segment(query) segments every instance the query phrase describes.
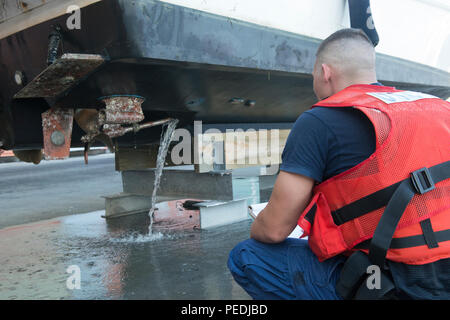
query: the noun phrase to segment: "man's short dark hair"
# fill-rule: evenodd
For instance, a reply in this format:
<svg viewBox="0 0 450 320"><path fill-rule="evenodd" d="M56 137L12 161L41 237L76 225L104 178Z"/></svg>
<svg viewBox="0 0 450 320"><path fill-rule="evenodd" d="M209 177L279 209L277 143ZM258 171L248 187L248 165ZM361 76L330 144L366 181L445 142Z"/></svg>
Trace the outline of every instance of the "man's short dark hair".
<svg viewBox="0 0 450 320"><path fill-rule="evenodd" d="M322 51L331 43L339 40L346 39L360 40L364 41L368 44L373 47L373 43L372 42L363 30L359 29L351 28L346 28L337 31L332 34L322 41L317 51L316 56L319 56Z"/></svg>

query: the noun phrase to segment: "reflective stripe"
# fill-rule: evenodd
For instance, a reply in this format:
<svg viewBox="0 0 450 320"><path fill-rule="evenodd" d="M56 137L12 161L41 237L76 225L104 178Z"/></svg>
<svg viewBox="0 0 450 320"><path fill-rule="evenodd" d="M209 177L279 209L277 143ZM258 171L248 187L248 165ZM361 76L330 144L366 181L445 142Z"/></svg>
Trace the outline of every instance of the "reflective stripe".
<svg viewBox="0 0 450 320"><path fill-rule="evenodd" d="M381 100L387 104L397 103L404 102L409 102L416 101L421 99L430 98L434 98L432 99L438 98L438 97L418 92L410 91L404 91L400 92L371 92L366 94L369 95Z"/></svg>

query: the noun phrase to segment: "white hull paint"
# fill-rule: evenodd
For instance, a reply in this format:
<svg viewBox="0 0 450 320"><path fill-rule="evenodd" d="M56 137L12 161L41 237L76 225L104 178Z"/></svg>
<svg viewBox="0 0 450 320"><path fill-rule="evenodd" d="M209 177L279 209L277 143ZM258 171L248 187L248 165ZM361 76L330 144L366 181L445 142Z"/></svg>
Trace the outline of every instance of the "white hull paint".
<svg viewBox="0 0 450 320"><path fill-rule="evenodd" d="M377 48L377 52L423 64L450 72L450 0L372 0L371 5L373 18L380 40ZM162 0L165 2L224 16L319 39L323 39L337 30L350 26L347 0L226 0Z"/></svg>
<svg viewBox="0 0 450 320"><path fill-rule="evenodd" d="M450 2L446 0L372 0L371 4L373 17L380 39L377 52L419 63L450 72ZM238 20L244 21L309 37L323 39L338 29L349 27L348 0L226 0L163 0L162 2L178 5ZM45 21L66 14L67 8L71 5L76 5L81 8L102 0L30 0L24 1L0 0L0 39L1 39Z"/></svg>

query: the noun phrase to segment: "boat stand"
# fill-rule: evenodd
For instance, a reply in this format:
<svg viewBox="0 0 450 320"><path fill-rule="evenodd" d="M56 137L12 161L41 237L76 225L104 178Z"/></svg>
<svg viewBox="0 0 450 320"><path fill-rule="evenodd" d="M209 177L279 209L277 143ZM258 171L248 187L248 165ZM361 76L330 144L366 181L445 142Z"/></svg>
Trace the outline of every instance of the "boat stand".
<svg viewBox="0 0 450 320"><path fill-rule="evenodd" d="M215 227L249 219L248 209L249 205L268 201L277 175L265 175L263 170L258 167L200 173L196 172L193 166L181 166L173 168L165 168L162 175L158 195L159 205L173 207L175 212L170 215L176 220L177 213L182 220L186 217L176 212L181 212L177 206L172 206L171 202L182 202L184 208L199 211L199 227L203 229ZM122 171L123 193L105 197L105 218L110 219L145 212L151 208L151 197L155 175L155 169L147 169L143 170L136 170ZM155 220L159 214L157 209L155 213Z"/></svg>

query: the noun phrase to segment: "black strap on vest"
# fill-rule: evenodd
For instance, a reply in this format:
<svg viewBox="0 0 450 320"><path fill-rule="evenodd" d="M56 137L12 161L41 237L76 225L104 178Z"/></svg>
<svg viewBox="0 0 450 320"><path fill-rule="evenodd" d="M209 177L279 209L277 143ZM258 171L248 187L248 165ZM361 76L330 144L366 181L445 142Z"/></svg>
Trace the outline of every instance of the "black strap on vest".
<svg viewBox="0 0 450 320"><path fill-rule="evenodd" d="M420 224L423 233L424 239L427 245L430 249L439 247L439 245L434 231L432 227L431 221L432 220L428 218L428 219L421 221Z"/></svg>
<svg viewBox="0 0 450 320"><path fill-rule="evenodd" d="M434 189L436 183L450 178L450 160L430 168L423 168L412 172L411 177L357 201L362 201L362 207L368 211L358 214L354 211L356 202L340 209L344 216L342 222L351 217L356 218L386 205L385 210L376 228L372 238L354 248L369 248L369 256L360 251L353 253L347 260L342 270L341 275L335 290L345 299L389 299L395 297L395 287L387 271L381 271L381 289L371 290L363 281L368 278L364 274L367 267L372 264L379 266L381 270L385 269L385 259L389 248L403 248L426 244L431 248L438 247L438 242L450 239L450 229L436 232L433 231L430 219L423 220L420 224L424 235L413 236L393 239L393 235L404 211L415 194L423 194ZM375 197L372 206L366 200ZM384 200L388 204L383 204Z"/></svg>
<svg viewBox="0 0 450 320"><path fill-rule="evenodd" d="M388 203L384 212L380 219L370 243L369 252L369 259L375 264L383 268L385 267L385 258L396 228L408 204L415 194L415 192L409 180L404 180L399 186Z"/></svg>
<svg viewBox="0 0 450 320"><path fill-rule="evenodd" d="M402 182L399 182L369 195L351 203L343 207L332 212L331 214L335 224L339 226L347 222L362 216L363 215L383 207L388 203L392 196L394 192Z"/></svg>
<svg viewBox="0 0 450 320"><path fill-rule="evenodd" d="M336 285L336 291L342 298L347 299L351 299L355 296L356 292L360 286L365 284L363 282L365 279L364 275L366 275L367 269L371 264L366 254L360 251L357 251L350 256L346 261L343 266L341 272L340 277Z"/></svg>
<svg viewBox="0 0 450 320"><path fill-rule="evenodd" d="M314 223L315 215L317 209L317 205L315 202L314 204L306 214L304 218L306 220L312 225Z"/></svg>
<svg viewBox="0 0 450 320"><path fill-rule="evenodd" d="M386 208L376 228L369 247L369 259L375 264L384 268L386 255L391 243L396 228L407 206L415 194L423 194L432 190L435 188L435 184L450 177L450 160L430 168L422 168L411 173L411 178L403 180L397 188L386 206ZM432 242L432 238L427 240Z"/></svg>
<svg viewBox="0 0 450 320"><path fill-rule="evenodd" d="M390 299L395 298L395 287L394 283L388 274L380 269L379 270L379 287L370 287L368 283L370 279L369 268L372 264L367 255L360 251L356 251L349 257L342 268L339 280L337 282L336 287L336 291L343 299L370 300Z"/></svg>
<svg viewBox="0 0 450 320"><path fill-rule="evenodd" d="M419 192L425 191L425 189L420 189L421 185L426 184L428 178L431 177L435 184L446 179L450 178L450 161L448 161L429 168L430 169L425 168L415 171L417 174L412 175L411 177L380 190L353 202L331 213L335 224L340 225L373 211L381 208L387 205L394 193L402 183L406 181L419 180Z"/></svg>
<svg viewBox="0 0 450 320"><path fill-rule="evenodd" d="M393 238L390 245L390 249L402 249L427 245L431 248L427 241L425 234L421 234L417 235L397 238ZM450 228L445 230L437 231L433 231L433 237L437 243L448 241L450 241ZM371 239L369 239L360 243L353 248L355 249L365 249L365 250L369 249Z"/></svg>

